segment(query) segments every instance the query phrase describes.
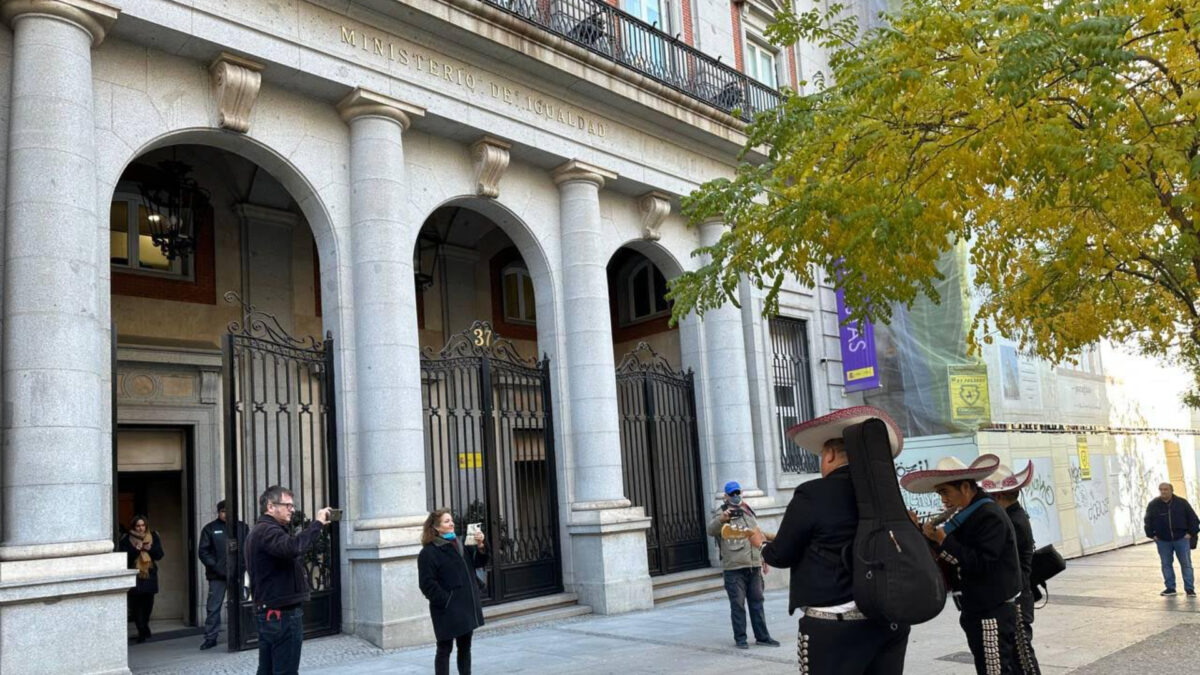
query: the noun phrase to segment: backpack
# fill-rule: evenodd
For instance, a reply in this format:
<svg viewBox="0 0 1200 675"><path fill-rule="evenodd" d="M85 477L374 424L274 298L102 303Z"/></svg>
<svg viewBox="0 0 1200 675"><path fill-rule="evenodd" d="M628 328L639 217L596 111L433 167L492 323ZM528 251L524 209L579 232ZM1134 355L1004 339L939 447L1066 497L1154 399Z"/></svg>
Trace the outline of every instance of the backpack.
<svg viewBox="0 0 1200 675"><path fill-rule="evenodd" d="M854 600L859 610L868 617L895 627L923 623L937 616L945 606L947 592L945 582L925 536L912 522L901 496L886 426L881 420L872 419L845 429L844 439L859 518L851 556Z"/></svg>

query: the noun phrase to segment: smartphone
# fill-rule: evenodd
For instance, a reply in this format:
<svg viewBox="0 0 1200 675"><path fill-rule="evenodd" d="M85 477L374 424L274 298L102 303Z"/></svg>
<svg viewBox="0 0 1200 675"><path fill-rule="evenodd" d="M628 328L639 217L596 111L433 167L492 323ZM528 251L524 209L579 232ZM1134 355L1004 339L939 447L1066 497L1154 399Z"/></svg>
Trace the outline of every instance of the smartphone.
<svg viewBox="0 0 1200 675"><path fill-rule="evenodd" d="M472 540L476 534L482 534L481 523L470 523L467 527L467 537Z"/></svg>
<svg viewBox="0 0 1200 675"><path fill-rule="evenodd" d="M338 508L331 508L329 518L330 522L340 521L342 517L342 509Z"/></svg>

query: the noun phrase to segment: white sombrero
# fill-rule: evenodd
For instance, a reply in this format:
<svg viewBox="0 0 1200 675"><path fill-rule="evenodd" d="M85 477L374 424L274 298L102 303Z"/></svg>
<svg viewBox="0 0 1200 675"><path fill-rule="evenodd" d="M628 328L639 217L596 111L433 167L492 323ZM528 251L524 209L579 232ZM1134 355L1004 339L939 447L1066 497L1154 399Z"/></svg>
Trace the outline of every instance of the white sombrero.
<svg viewBox="0 0 1200 675"><path fill-rule="evenodd" d="M843 437L845 429L855 424L859 424L871 419L879 419L886 424L893 457L898 456L903 448L903 437L899 427L893 419L884 411L871 406L858 406L840 410L796 425L788 429L786 433L791 440L804 450L814 454L819 454L825 442L831 439Z"/></svg>
<svg viewBox="0 0 1200 675"><path fill-rule="evenodd" d="M934 469L910 472L901 478L900 483L903 488L914 493L930 493L935 491L938 486L945 483L965 480L978 481L991 475L1001 463L995 454L984 454L975 459L969 466L956 457L947 457L940 460Z"/></svg>
<svg viewBox="0 0 1200 675"><path fill-rule="evenodd" d="M1007 466L1002 464L990 475L979 482L980 487L989 493L1004 492L1023 488L1031 482L1033 475L1033 466L1030 460L1024 470L1016 474Z"/></svg>

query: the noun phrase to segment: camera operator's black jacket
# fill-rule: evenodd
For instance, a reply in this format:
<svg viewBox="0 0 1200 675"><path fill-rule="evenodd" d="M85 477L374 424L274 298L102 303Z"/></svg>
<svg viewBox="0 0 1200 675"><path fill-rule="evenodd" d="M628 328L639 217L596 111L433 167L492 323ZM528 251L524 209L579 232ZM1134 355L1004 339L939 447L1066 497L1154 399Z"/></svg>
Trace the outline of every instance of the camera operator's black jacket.
<svg viewBox="0 0 1200 675"><path fill-rule="evenodd" d="M854 600L851 571L844 561L851 552L858 522L857 507L849 467L843 465L824 477L806 482L797 487L786 511L774 541L765 545L762 552L763 560L772 567L790 568L789 614L799 607L829 607Z"/></svg>
<svg viewBox="0 0 1200 675"><path fill-rule="evenodd" d="M315 519L298 535L292 536L286 528L269 515L260 516L246 540L246 561L250 575L250 588L256 610L289 608L308 600L310 595L309 583L303 567L302 557L314 547L322 532L322 523Z"/></svg>
<svg viewBox="0 0 1200 675"><path fill-rule="evenodd" d="M975 496L971 503L987 498L988 502L981 505L956 529L947 536L939 548L939 554L943 560L957 567L955 589L961 591L962 611L970 613L984 612L1016 598L1022 589L1022 578L1014 529L1005 510L980 491Z"/></svg>

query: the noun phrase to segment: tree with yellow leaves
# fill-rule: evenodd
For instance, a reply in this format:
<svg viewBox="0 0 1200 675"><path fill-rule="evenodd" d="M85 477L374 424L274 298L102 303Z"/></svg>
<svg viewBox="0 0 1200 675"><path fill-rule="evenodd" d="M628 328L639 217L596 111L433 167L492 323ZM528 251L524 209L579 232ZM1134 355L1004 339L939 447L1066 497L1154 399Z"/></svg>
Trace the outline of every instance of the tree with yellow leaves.
<svg viewBox="0 0 1200 675"><path fill-rule="evenodd" d="M733 178L712 181L684 200L685 211L694 221L722 217L731 227L716 245L702 250L712 261L672 284L675 316L708 310L734 296L740 279L766 288L769 311L786 276L814 286L821 272L840 279L855 317L886 321L894 305L909 305L921 293L936 298L937 259L958 242L968 241L976 291L983 297L974 332L978 337L1000 332L1055 363L1102 339L1137 344L1145 354L1175 359L1200 378L1200 0L909 0L879 28L861 35L839 10L780 15L769 33L782 45L801 38L819 42L831 52L829 86L807 95L787 92L779 108L757 114L750 124L747 148L765 148L766 162L741 164ZM1200 403L1197 386L1187 402Z"/></svg>

